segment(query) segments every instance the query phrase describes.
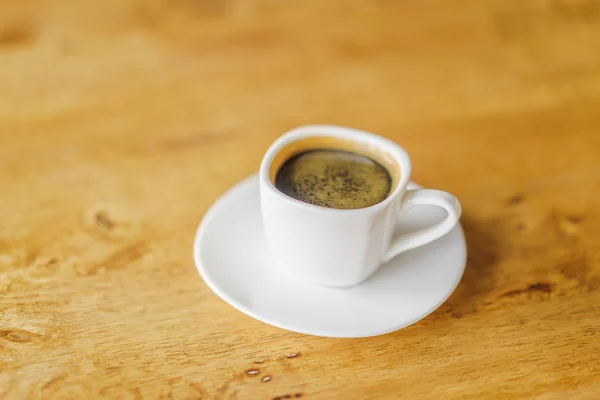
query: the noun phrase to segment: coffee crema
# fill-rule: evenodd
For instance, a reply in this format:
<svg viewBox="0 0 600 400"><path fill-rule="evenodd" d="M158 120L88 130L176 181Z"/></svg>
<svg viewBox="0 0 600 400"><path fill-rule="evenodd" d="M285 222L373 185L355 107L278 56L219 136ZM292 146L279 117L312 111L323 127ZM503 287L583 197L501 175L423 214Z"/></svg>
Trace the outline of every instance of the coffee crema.
<svg viewBox="0 0 600 400"><path fill-rule="evenodd" d="M355 152L334 148L315 148L302 151L293 155L282 163L275 176L274 183L276 188L283 193L297 200L323 207L338 209L358 209L372 206L386 199L392 191L392 177L387 169L373 158Z"/></svg>

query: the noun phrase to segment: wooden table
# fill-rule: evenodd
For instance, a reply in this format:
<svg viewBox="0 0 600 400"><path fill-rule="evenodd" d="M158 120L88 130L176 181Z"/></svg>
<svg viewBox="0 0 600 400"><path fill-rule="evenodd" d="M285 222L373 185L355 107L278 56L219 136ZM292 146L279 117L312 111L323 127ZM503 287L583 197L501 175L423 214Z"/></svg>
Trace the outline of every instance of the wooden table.
<svg viewBox="0 0 600 400"><path fill-rule="evenodd" d="M0 397L8 399L168 399L379 399L383 398L434 399L599 399L600 387L600 1L318 1L54 0L0 1ZM463 205L469 257L464 279L452 297L433 314L413 326L388 335L356 340L325 339L292 333L260 323L230 307L208 289L193 265L191 244L197 225L212 202L233 184L255 171L267 146L286 130L308 123L338 124L369 130L395 140L412 154L415 182L456 193Z"/></svg>

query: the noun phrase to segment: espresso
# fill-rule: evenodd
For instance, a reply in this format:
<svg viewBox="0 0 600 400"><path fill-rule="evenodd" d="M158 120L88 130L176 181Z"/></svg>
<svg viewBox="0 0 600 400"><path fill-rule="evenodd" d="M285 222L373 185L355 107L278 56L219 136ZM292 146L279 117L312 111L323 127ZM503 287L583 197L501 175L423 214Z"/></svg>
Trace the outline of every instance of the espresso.
<svg viewBox="0 0 600 400"><path fill-rule="evenodd" d="M366 156L347 151L335 149L312 149L298 154L285 161L278 170L275 179L275 187L284 194L301 201L323 207L338 209L357 209L372 206L384 200L389 195L392 184L392 179L387 169L374 160Z"/></svg>

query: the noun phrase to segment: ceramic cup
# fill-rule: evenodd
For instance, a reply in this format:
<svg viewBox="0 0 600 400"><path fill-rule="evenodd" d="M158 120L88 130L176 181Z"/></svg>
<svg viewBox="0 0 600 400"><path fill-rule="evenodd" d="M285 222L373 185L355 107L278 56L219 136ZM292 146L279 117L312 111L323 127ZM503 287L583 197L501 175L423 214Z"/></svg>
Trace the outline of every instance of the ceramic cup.
<svg viewBox="0 0 600 400"><path fill-rule="evenodd" d="M262 217L269 250L277 266L288 269L298 276L317 284L333 287L344 287L356 285L370 276L381 265L402 252L427 244L450 232L460 219L461 207L455 196L442 191L430 189L407 190L411 171L411 163L408 154L396 143L371 133L350 128L324 125L310 125L294 129L279 137L268 149L261 163L259 176ZM381 202L369 207L357 209L334 209L314 205L297 200L282 193L274 185L275 176L280 166L293 155L312 148L329 148L333 147L363 153L377 160L387 168L392 178L392 188L389 196ZM439 206L447 212L447 218L431 227L394 237L394 228L397 220L411 207L422 204Z"/></svg>

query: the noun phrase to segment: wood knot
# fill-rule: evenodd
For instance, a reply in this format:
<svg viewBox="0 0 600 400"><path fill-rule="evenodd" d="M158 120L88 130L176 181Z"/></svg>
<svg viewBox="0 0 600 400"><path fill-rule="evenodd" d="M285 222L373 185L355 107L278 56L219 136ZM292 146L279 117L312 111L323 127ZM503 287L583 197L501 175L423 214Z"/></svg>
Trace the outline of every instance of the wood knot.
<svg viewBox="0 0 600 400"><path fill-rule="evenodd" d="M299 392L298 393L290 394L286 394L281 396L277 396L272 399L273 400L278 400L295 398L299 398L303 396L303 394Z"/></svg>
<svg viewBox="0 0 600 400"><path fill-rule="evenodd" d="M524 195L520 193L513 195L506 200L506 204L511 206L513 205L517 205L523 202L524 198Z"/></svg>
<svg viewBox="0 0 600 400"><path fill-rule="evenodd" d="M33 30L30 25L21 23L21 24L14 23L4 27L0 27L0 46L16 46L30 42L34 38L35 34Z"/></svg>
<svg viewBox="0 0 600 400"><path fill-rule="evenodd" d="M547 283L534 283L529 286L529 291L534 291L546 293L551 293L551 285Z"/></svg>
<svg viewBox="0 0 600 400"><path fill-rule="evenodd" d="M4 331L0 331L0 337L4 337L9 340L15 342L29 342L31 339L30 335L26 332L24 331L10 330L6 330Z"/></svg>
<svg viewBox="0 0 600 400"><path fill-rule="evenodd" d="M95 218L96 224L101 230L110 231L114 229L116 224L113 220L111 220L106 212L102 210L101 210L96 213Z"/></svg>
<svg viewBox="0 0 600 400"><path fill-rule="evenodd" d="M513 297L521 295L526 295L530 296L534 293L540 293L549 294L552 292L552 288L551 284L547 283L532 283L527 288L523 289L512 290L505 293L499 297Z"/></svg>
<svg viewBox="0 0 600 400"><path fill-rule="evenodd" d="M128 237L133 236L132 226L125 217L124 212L114 205L110 204L95 204L85 210L83 223L89 232L101 237L111 239Z"/></svg>
<svg viewBox="0 0 600 400"><path fill-rule="evenodd" d="M563 232L567 235L572 236L576 235L580 229L580 224L583 218L579 216L568 216L559 220L559 226L562 232Z"/></svg>

